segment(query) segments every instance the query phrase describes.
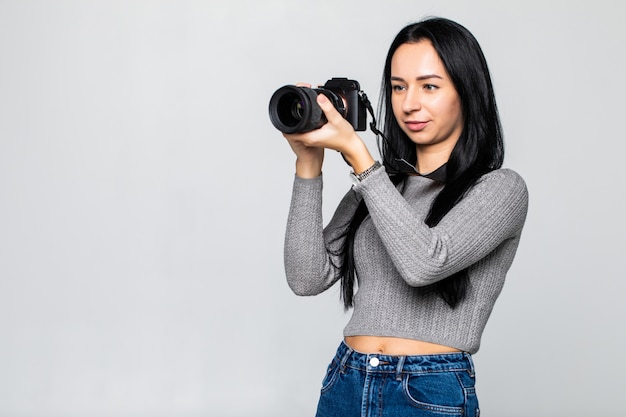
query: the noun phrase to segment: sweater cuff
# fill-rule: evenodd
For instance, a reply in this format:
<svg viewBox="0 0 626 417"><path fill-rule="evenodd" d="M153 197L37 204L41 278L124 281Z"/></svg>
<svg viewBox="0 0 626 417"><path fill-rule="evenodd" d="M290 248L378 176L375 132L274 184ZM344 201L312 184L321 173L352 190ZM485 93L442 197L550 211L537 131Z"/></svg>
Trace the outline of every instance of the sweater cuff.
<svg viewBox="0 0 626 417"><path fill-rule="evenodd" d="M360 195L364 192L373 187L376 187L376 184L380 184L385 181L389 178L387 174L384 166L382 166L374 171L361 181L353 185L352 189L358 194Z"/></svg>
<svg viewBox="0 0 626 417"><path fill-rule="evenodd" d="M323 185L323 179L321 174L320 176L313 178L302 178L294 175L294 179L292 193L292 202L302 200L311 202L319 200L321 201Z"/></svg>

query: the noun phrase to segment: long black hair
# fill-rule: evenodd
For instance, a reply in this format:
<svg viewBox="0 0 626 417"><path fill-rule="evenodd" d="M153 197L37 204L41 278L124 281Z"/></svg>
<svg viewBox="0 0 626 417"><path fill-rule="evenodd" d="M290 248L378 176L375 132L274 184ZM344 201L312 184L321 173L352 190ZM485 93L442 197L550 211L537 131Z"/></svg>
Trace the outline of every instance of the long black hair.
<svg viewBox="0 0 626 417"><path fill-rule="evenodd" d="M410 172L402 159L415 167L417 161L416 146L401 129L392 111L391 98L391 60L398 47L407 43L415 43L426 40L432 44L452 81L461 101L464 123L462 132L447 162L445 185L433 201L425 222L430 227L436 226L441 220L476 182L483 175L502 166L504 155L502 131L489 70L481 48L474 36L464 26L445 18L429 18L404 27L394 39L389 49L384 68L379 106L378 118L382 123L380 128L386 140L382 142L381 149L383 164L393 183L397 185L403 182ZM341 277L341 295L346 308L352 307L356 272L353 251L355 232L369 212L362 201L349 226L342 252ZM453 309L465 296L469 283L468 270L464 269L432 285L430 289L437 292Z"/></svg>

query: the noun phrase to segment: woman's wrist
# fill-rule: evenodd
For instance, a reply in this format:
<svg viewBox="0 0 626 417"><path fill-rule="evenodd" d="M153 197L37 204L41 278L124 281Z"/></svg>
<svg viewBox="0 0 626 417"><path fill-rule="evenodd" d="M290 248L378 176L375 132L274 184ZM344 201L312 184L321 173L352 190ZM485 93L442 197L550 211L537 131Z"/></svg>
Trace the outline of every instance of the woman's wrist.
<svg viewBox="0 0 626 417"><path fill-rule="evenodd" d="M296 163L296 176L306 179L310 179L315 178L320 176L322 172L321 167L322 169L322 164L317 162L303 161L297 158Z"/></svg>
<svg viewBox="0 0 626 417"><path fill-rule="evenodd" d="M366 145L359 137L355 135L355 138L352 143L354 143L349 148L343 152L344 157L351 167L352 167L355 174L359 174L372 166L376 162L370 153Z"/></svg>
<svg viewBox="0 0 626 417"><path fill-rule="evenodd" d="M375 161L372 166L371 166L365 170L359 173L351 173L351 176L353 180L353 183L356 184L361 182L371 175L382 166L379 161Z"/></svg>

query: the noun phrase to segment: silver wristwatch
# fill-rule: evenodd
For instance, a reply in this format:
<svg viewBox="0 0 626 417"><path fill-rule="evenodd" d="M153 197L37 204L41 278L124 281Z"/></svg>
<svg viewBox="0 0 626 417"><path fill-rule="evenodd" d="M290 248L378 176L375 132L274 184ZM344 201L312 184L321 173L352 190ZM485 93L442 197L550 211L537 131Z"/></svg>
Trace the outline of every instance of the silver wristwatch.
<svg viewBox="0 0 626 417"><path fill-rule="evenodd" d="M361 182L366 178L371 175L374 171L381 167L381 166L380 162L376 161L375 162L375 163L364 171L358 174L356 174L353 172L350 173L350 176L353 181L354 184L357 184Z"/></svg>

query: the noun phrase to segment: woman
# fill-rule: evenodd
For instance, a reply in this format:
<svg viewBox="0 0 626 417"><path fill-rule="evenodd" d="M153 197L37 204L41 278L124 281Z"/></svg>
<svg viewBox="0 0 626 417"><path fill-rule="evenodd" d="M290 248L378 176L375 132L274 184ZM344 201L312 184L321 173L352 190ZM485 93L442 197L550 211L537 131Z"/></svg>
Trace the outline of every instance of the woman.
<svg viewBox="0 0 626 417"><path fill-rule="evenodd" d="M285 135L296 156L296 174L285 240L285 265L288 284L297 295L316 295L341 280L343 303L354 310L344 332L344 338L324 377L317 416L479 415L474 385L474 369L471 357L479 348L481 335L516 252L527 211L528 197L523 179L512 170L502 169L503 151L501 129L488 68L479 44L468 30L451 20L432 18L405 27L392 42L385 64L381 102L384 138L382 166L376 162L350 125L321 94L317 100L328 120L322 128L306 133ZM339 150L354 170L355 184L342 200L327 227L322 228L322 168L324 149Z"/></svg>

